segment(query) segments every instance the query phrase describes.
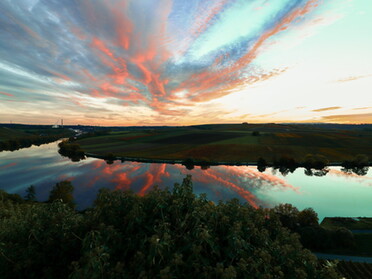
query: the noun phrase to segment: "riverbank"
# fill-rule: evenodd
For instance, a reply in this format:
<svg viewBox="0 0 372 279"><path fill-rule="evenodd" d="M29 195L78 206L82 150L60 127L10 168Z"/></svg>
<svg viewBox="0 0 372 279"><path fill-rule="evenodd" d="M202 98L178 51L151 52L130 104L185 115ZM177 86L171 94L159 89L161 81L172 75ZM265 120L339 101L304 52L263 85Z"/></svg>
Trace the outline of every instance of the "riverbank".
<svg viewBox="0 0 372 279"><path fill-rule="evenodd" d="M14 151L19 149L31 147L33 145L39 145L53 142L63 138L67 138L73 135L75 133L69 129L63 128L58 128L54 129L49 126L25 125L19 125L15 124L13 125L9 125L6 127L0 127L0 151Z"/></svg>
<svg viewBox="0 0 372 279"><path fill-rule="evenodd" d="M235 124L233 125L221 125L178 127L156 130L141 130L117 132L108 132L104 135L100 134L83 135L74 141L89 156L100 158L114 158L127 161L134 161L156 163L182 163L189 161L196 165L250 165L300 167L312 167L320 169L324 166L340 166L345 162L350 162L349 167L354 167L355 159L358 155L363 154L363 165L367 166L371 164L372 153L369 148L372 140L372 132L361 130L324 130L317 128L289 125L252 125Z"/></svg>

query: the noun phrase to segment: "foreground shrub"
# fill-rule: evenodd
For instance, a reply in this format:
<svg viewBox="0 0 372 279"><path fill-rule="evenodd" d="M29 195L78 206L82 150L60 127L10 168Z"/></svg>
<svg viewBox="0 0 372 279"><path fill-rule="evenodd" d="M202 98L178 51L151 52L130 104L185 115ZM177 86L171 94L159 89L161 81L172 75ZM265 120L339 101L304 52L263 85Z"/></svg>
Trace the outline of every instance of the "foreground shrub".
<svg viewBox="0 0 372 279"><path fill-rule="evenodd" d="M352 232L345 228L339 227L334 229L324 228L319 225L318 221L319 221L317 213L311 208L307 208L301 211L300 211L295 207L290 204L281 204L271 209L271 213L278 217L282 225L291 231L299 234L302 245L307 248L317 251L326 251L330 249L346 249L355 248L356 244Z"/></svg>
<svg viewBox="0 0 372 279"><path fill-rule="evenodd" d="M68 206L60 202L55 202L51 204L45 204L35 203L17 205L0 203L0 209L8 212L7 216L0 219L0 262L1 278L67 278L70 271L68 268L72 261L79 259L80 255L81 243L79 236L86 230L84 227L84 219L82 215L75 212Z"/></svg>
<svg viewBox="0 0 372 279"><path fill-rule="evenodd" d="M141 198L131 192L100 190L93 208L82 213L78 213L65 204L58 201L48 204L17 204L8 201L0 204L9 213L0 219L0 270L5 270L1 278L102 278L197 278L339 278L332 267L319 267L315 256L302 248L297 236L281 225L279 217L270 210L255 209L234 199L228 202L215 204L207 200L205 195L196 196L192 189L191 177L187 176L181 185L176 184L172 191L155 189Z"/></svg>

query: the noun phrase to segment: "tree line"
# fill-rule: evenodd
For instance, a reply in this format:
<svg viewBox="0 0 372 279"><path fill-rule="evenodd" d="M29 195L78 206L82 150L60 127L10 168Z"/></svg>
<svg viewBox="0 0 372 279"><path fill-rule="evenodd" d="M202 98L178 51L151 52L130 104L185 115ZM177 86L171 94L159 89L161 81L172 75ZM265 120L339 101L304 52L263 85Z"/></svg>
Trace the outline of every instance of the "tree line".
<svg viewBox="0 0 372 279"><path fill-rule="evenodd" d="M68 135L70 135L70 133L60 133L62 134L44 135L31 135L27 137L16 138L7 140L0 141L0 152L3 151L14 151L23 148L27 148L32 146L33 145L37 145L37 146L48 143L53 142Z"/></svg>

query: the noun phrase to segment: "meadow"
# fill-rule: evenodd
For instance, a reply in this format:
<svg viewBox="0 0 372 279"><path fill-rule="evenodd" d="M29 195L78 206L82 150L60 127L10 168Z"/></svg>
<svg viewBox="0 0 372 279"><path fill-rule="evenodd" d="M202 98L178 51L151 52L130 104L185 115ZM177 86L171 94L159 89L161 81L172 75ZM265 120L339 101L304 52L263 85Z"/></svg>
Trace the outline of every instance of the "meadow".
<svg viewBox="0 0 372 279"><path fill-rule="evenodd" d="M130 131L118 131L110 132L104 135L82 137L76 141L86 153L104 156L111 153L117 157L178 160L192 159L196 161L215 162L231 162L244 163L257 162L258 157L264 158L269 164L282 157L292 158L297 162L302 162L308 154L315 154L322 155L328 159L330 163L338 163L348 160L352 160L357 154L364 154L372 159L372 152L370 146L372 138L372 131L365 129L344 129L343 127L330 129L316 125L253 124L222 124L218 125L205 125L182 127L171 127L163 129L149 129Z"/></svg>

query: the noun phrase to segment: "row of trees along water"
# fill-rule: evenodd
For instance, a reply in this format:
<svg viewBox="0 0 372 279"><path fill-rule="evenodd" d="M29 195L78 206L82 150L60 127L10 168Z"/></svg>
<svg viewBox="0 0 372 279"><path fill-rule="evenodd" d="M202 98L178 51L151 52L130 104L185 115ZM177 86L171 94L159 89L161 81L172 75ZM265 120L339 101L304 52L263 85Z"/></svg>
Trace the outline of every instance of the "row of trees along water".
<svg viewBox="0 0 372 279"><path fill-rule="evenodd" d="M275 170L277 170L284 176L289 173L293 173L297 168L301 167L305 169L304 173L309 176L323 176L327 174L329 170L328 167L329 161L325 156L317 154L308 154L302 162L297 162L292 158L287 156L283 156L278 159L276 159L271 163L267 162L264 158L257 158L257 167L260 172L264 172L266 168L271 167ZM341 163L342 168L341 170L347 173L354 173L358 175L365 175L368 173L370 162L368 156L363 154L358 154L354 159L347 161ZM61 155L69 158L75 162L85 159L85 152L77 143L72 140L67 141L62 141L59 145L59 152ZM192 170L197 165L204 169L208 169L212 163L204 161L198 161L188 157L187 159L183 160L183 164L187 169ZM117 159L114 153L108 153L102 157L108 164L112 164ZM213 165L217 165L215 162Z"/></svg>
<svg viewBox="0 0 372 279"><path fill-rule="evenodd" d="M57 133L51 134L46 134L34 135L32 134L28 136L24 136L22 137L5 140L0 141L0 152L3 151L14 151L23 148L27 148L33 146L31 145L36 145L38 146L42 144L50 143L65 137L71 136L72 132L68 130L62 130Z"/></svg>
<svg viewBox="0 0 372 279"><path fill-rule="evenodd" d="M69 181L58 182L51 192L47 202L35 202L35 188L30 186L24 199L17 195L0 191L0 269L2 278L189 278L191 275L198 278L341 278L332 264L320 264L311 252L303 248L301 242L309 246L328 240L322 238L306 240L308 233L301 233L319 227L316 213L310 209L300 211L289 205L278 206L273 209L256 209L235 199L225 202L213 203L206 198L205 194L197 195L193 193L191 177L187 176L181 184L175 184L172 190L155 188L144 196L139 196L129 191L113 191L106 189L100 190L92 208L82 211L76 211L73 199L73 187ZM349 242L348 236L336 232L331 237L335 243L326 245L342 245ZM346 241L336 240L336 235Z"/></svg>

